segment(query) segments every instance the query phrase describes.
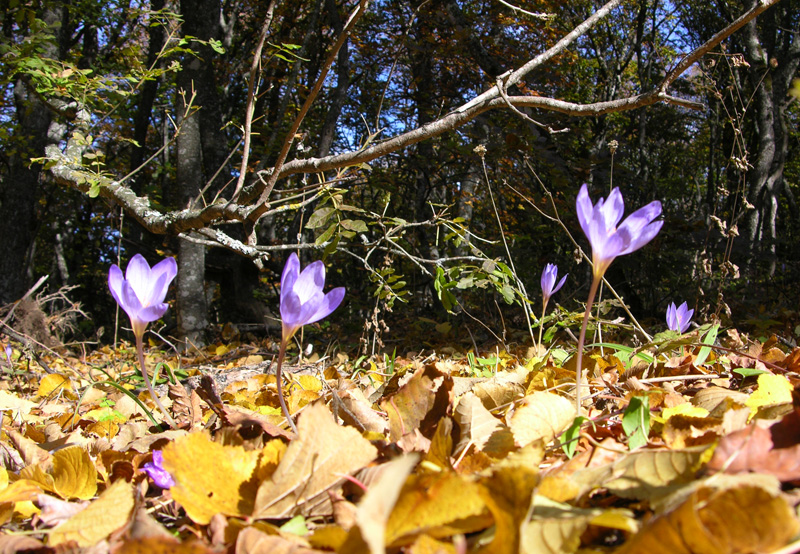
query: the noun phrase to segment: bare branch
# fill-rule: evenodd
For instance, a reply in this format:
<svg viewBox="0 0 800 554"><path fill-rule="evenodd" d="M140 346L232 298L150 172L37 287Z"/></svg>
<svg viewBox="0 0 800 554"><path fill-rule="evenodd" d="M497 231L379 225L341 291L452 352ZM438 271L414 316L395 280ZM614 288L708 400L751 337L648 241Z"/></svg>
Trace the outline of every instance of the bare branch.
<svg viewBox="0 0 800 554"><path fill-rule="evenodd" d="M259 79L262 52L264 44L272 22L274 10L278 0L272 0L269 4L250 68L243 140L244 141L242 159L238 180L232 198L236 199L243 188L249 159L249 153L251 137L252 121L255 107L256 85Z"/></svg>

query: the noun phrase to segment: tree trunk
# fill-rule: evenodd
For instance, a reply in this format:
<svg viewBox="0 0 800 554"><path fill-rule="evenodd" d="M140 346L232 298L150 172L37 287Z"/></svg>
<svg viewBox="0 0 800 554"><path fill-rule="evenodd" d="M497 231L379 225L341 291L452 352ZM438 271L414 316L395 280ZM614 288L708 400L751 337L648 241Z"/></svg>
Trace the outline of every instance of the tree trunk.
<svg viewBox="0 0 800 554"><path fill-rule="evenodd" d="M14 140L18 147L18 154L12 157L5 177L0 185L0 270L0 305L18 300L27 290L33 276L31 267L37 221L36 206L40 191L39 185L41 165L29 163L31 158L43 156L52 119L50 111L33 91L26 77L20 76L15 80L13 92L15 106L16 126L14 130ZM62 23L63 9L50 7L41 15L46 24L52 28ZM54 58L58 56L58 46L51 44L42 55Z"/></svg>

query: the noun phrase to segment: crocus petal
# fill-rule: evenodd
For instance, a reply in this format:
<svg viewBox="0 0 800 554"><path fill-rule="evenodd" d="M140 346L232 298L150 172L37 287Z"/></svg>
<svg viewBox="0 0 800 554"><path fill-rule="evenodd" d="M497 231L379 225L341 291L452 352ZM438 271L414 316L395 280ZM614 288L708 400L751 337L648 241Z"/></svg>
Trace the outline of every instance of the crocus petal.
<svg viewBox="0 0 800 554"><path fill-rule="evenodd" d="M322 301L317 308L317 310L306 323L313 323L326 317L336 310L343 300L345 293L345 287L339 287L334 289L333 289L325 295Z"/></svg>
<svg viewBox="0 0 800 554"><path fill-rule="evenodd" d="M559 282L553 289L551 294L553 294L562 288L565 282L568 275L569 274L565 274Z"/></svg>
<svg viewBox="0 0 800 554"><path fill-rule="evenodd" d="M163 489L168 489L176 485L176 483L170 473L163 468L163 455L162 451L158 450L153 452L153 458L152 462L145 463L142 468L145 473L151 478L156 485Z"/></svg>
<svg viewBox="0 0 800 554"><path fill-rule="evenodd" d="M124 279L122 271L115 263L109 270L108 283L112 296L118 304L121 304L122 288Z"/></svg>
<svg viewBox="0 0 800 554"><path fill-rule="evenodd" d="M621 219L624 212L624 201L621 193L618 187L615 187L610 194L607 200L602 205L601 211L602 211L605 223L606 229L614 229ZM598 204L603 201L603 199L599 199Z"/></svg>
<svg viewBox="0 0 800 554"><path fill-rule="evenodd" d="M593 206L588 193L588 189L585 183L581 188L578 195L576 203L577 213L578 218L585 235L589 237L589 223L592 219L593 213Z"/></svg>
<svg viewBox="0 0 800 554"><path fill-rule="evenodd" d="M300 274L292 288L296 294L300 297L301 302L304 304L323 290L325 279L325 269L324 264L319 260L308 265Z"/></svg>
<svg viewBox="0 0 800 554"><path fill-rule="evenodd" d="M168 303L162 303L144 307L138 312L138 317L141 321L149 323L160 319L165 314L169 307Z"/></svg>
<svg viewBox="0 0 800 554"><path fill-rule="evenodd" d="M300 266L299 258L296 253L292 253L286 263L281 278L281 291L289 290L293 288L295 282L299 274Z"/></svg>
<svg viewBox="0 0 800 554"><path fill-rule="evenodd" d="M290 289L285 291L281 291L280 308L282 322L291 326L295 326L299 323L302 306L299 296L292 290Z"/></svg>
<svg viewBox="0 0 800 554"><path fill-rule="evenodd" d="M142 255L136 254L129 262L126 271L126 279L133 289L142 303L149 296L151 285L150 281L151 273L151 268Z"/></svg>
<svg viewBox="0 0 800 554"><path fill-rule="evenodd" d="M663 225L663 221L653 222L654 219L660 215L662 210L660 202L654 201L630 215L620 226L618 230L619 233L627 233L630 238L621 254L628 254L642 247L655 237L658 233Z"/></svg>
<svg viewBox="0 0 800 554"><path fill-rule="evenodd" d="M152 267L150 278L150 288L148 296L141 299L144 305L151 305L163 303L170 284L177 274L177 263L174 258L168 257Z"/></svg>
<svg viewBox="0 0 800 554"><path fill-rule="evenodd" d="M670 330L677 331L679 327L677 322L676 309L674 302L668 305L666 313L666 319L667 325Z"/></svg>

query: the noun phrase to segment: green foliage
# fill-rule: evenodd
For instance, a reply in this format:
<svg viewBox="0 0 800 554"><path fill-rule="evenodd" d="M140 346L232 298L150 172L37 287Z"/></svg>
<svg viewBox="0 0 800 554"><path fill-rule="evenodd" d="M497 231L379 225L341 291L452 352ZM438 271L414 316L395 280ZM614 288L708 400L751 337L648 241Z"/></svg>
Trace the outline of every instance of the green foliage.
<svg viewBox="0 0 800 554"><path fill-rule="evenodd" d="M647 444L650 428L650 419L649 396L645 395L631 397L630 401L623 414L622 421L622 426L625 433L629 440L629 447L631 450Z"/></svg>

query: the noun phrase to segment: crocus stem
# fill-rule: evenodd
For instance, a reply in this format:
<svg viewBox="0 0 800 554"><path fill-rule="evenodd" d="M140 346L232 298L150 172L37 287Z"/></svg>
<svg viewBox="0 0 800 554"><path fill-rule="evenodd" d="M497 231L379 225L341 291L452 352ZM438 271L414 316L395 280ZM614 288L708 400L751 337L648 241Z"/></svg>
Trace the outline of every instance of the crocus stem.
<svg viewBox="0 0 800 554"><path fill-rule="evenodd" d="M143 377L150 395L156 405L162 413L166 422L173 428L178 428L175 422L162 404L149 379L146 369L143 350L143 336L136 334L136 346L138 359Z"/></svg>
<svg viewBox="0 0 800 554"><path fill-rule="evenodd" d="M298 431L293 421L283 396L282 381L282 364L284 360L287 347L287 342L282 340L280 347L278 356L276 373L277 387L277 392L281 408L288 423L293 432L297 435Z"/></svg>
<svg viewBox="0 0 800 554"><path fill-rule="evenodd" d="M539 322L538 344L541 348L542 343L542 339L543 321L545 316L546 310L547 302L543 302L543 306L542 315Z"/></svg>
<svg viewBox="0 0 800 554"><path fill-rule="evenodd" d="M576 382L576 402L577 414L580 415L581 409L581 398L582 364L583 350L588 322L591 312L592 305L602 278L602 276L595 276L591 285L577 347Z"/></svg>

